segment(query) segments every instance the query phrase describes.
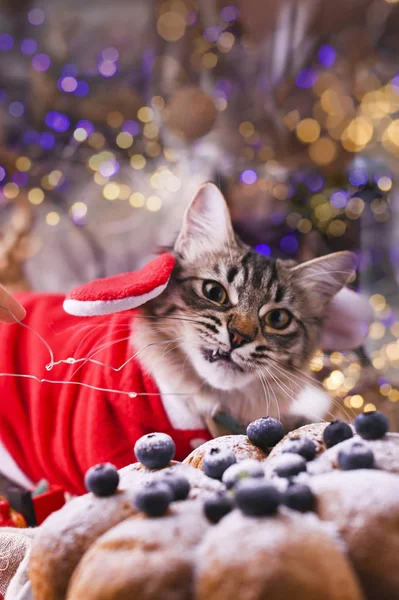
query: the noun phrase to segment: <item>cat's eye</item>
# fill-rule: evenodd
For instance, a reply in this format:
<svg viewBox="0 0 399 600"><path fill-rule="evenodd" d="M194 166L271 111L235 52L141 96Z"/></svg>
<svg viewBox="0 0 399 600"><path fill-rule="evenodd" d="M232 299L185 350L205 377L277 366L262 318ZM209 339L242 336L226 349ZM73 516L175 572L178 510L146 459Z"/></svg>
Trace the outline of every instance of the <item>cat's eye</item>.
<svg viewBox="0 0 399 600"><path fill-rule="evenodd" d="M228 298L227 293L221 284L217 282L213 281L204 281L202 288L202 291L205 297L211 301L216 304L223 305L228 302Z"/></svg>
<svg viewBox="0 0 399 600"><path fill-rule="evenodd" d="M266 324L270 327L277 330L282 330L288 327L292 321L292 317L291 313L287 310L283 309L273 309L266 314L265 319Z"/></svg>

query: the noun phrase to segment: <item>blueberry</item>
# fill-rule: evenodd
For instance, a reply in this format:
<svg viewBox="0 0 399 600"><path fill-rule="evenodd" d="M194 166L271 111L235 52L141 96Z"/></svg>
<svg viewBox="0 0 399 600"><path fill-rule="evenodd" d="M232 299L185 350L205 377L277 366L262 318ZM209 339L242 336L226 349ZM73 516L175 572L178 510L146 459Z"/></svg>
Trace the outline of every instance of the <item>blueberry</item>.
<svg viewBox="0 0 399 600"><path fill-rule="evenodd" d="M353 438L353 432L350 426L346 423L340 421L336 421L329 424L324 430L323 434L323 438L325 445L329 448L347 439Z"/></svg>
<svg viewBox="0 0 399 600"><path fill-rule="evenodd" d="M307 471L307 464L305 459L298 454L286 453L282 454L275 459L273 463L274 467L274 472L280 477L288 478L296 475L303 471Z"/></svg>
<svg viewBox="0 0 399 600"><path fill-rule="evenodd" d="M237 482L243 479L248 478L264 478L264 470L261 464L255 460L251 459L246 459L238 463L231 465L223 474L222 480L228 489L232 488Z"/></svg>
<svg viewBox="0 0 399 600"><path fill-rule="evenodd" d="M206 453L203 459L203 466L205 474L210 477L216 479L221 479L227 468L236 463L236 458L234 454L231 450L225 449L215 446Z"/></svg>
<svg viewBox="0 0 399 600"><path fill-rule="evenodd" d="M374 462L374 456L372 451L363 443L353 443L349 448L341 449L338 453L338 465L343 470L366 469L372 469Z"/></svg>
<svg viewBox="0 0 399 600"><path fill-rule="evenodd" d="M389 422L387 417L381 411L370 411L358 415L355 419L354 423L356 431L362 438L369 440L373 440L381 438L389 431Z"/></svg>
<svg viewBox="0 0 399 600"><path fill-rule="evenodd" d="M265 516L274 514L281 502L281 494L274 486L264 480L256 478L241 480L235 487L236 493L235 497L237 506L245 514L251 516Z"/></svg>
<svg viewBox="0 0 399 600"><path fill-rule="evenodd" d="M91 492L97 496L102 497L110 496L117 490L119 482L119 475L115 466L110 463L102 463L92 467L86 472L85 479L85 486L88 491Z"/></svg>
<svg viewBox="0 0 399 600"><path fill-rule="evenodd" d="M282 424L279 420L269 417L263 417L250 423L247 428L246 433L248 437L253 444L266 451L267 449L276 445L284 436L284 429Z"/></svg>
<svg viewBox="0 0 399 600"><path fill-rule="evenodd" d="M213 523L217 523L233 509L234 505L233 501L226 493L222 492L216 492L214 493L210 493L205 500L204 505L204 512L208 520Z"/></svg>
<svg viewBox="0 0 399 600"><path fill-rule="evenodd" d="M173 493L170 486L160 481L154 481L149 483L137 492L134 499L134 503L137 509L152 517L162 516L167 510L173 499Z"/></svg>
<svg viewBox="0 0 399 600"><path fill-rule="evenodd" d="M301 455L305 460L310 461L314 459L316 454L316 444L310 439L305 437L303 438L292 438L287 440L284 444L282 451L284 453L293 453Z"/></svg>
<svg viewBox="0 0 399 600"><path fill-rule="evenodd" d="M293 482L289 482L288 486L283 496L283 503L290 508L297 511L303 512L312 511L315 506L315 498L309 486L302 484Z"/></svg>
<svg viewBox="0 0 399 600"><path fill-rule="evenodd" d="M162 433L150 433L140 438L136 443L134 447L134 452L138 461L150 469L160 469L166 467L174 457L176 448L173 440L169 435Z"/></svg>
<svg viewBox="0 0 399 600"><path fill-rule="evenodd" d="M189 482L186 477L173 470L169 471L165 471L161 480L160 481L169 485L172 490L174 500L185 500L188 496L190 490L190 486Z"/></svg>

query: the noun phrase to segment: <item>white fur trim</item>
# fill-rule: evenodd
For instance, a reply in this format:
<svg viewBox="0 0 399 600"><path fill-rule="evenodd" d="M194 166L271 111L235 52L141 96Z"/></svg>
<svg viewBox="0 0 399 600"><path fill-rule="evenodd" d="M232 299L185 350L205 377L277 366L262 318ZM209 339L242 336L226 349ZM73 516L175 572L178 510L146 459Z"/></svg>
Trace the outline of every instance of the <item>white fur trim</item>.
<svg viewBox="0 0 399 600"><path fill-rule="evenodd" d="M167 287L169 280L166 283L145 294L114 300L105 300L84 301L66 298L63 304L64 311L69 314L76 316L93 316L111 314L132 309L142 305L160 295Z"/></svg>
<svg viewBox="0 0 399 600"><path fill-rule="evenodd" d="M323 420L328 414L332 404L332 399L325 391L310 384L300 391L295 401L292 405L289 412L294 415L303 416L307 418L312 422L319 420Z"/></svg>
<svg viewBox="0 0 399 600"><path fill-rule="evenodd" d="M206 429L205 423L195 411L194 402L191 410L186 401L189 396L187 393L187 398L180 395L174 395L175 388L169 387L168 383L160 382L155 378L156 383L158 387L163 405L173 429L185 430Z"/></svg>
<svg viewBox="0 0 399 600"><path fill-rule="evenodd" d="M0 470L1 474L10 480L22 487L22 488L30 490L34 488L34 484L22 471L12 457L1 441L0 442L0 463L1 467Z"/></svg>

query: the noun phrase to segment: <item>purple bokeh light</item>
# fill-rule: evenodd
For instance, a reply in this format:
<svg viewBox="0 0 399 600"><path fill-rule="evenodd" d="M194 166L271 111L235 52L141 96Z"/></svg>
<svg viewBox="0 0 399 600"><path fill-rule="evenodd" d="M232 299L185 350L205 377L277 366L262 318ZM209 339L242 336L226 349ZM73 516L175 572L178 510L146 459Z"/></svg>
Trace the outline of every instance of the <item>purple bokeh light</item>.
<svg viewBox="0 0 399 600"><path fill-rule="evenodd" d="M35 53L37 49L37 42L33 39L29 38L25 38L21 43L21 52L25 55L31 55Z"/></svg>
<svg viewBox="0 0 399 600"><path fill-rule="evenodd" d="M74 92L75 96L82 97L86 96L89 92L89 86L86 81L80 80L78 81L77 82L77 86Z"/></svg>
<svg viewBox="0 0 399 600"><path fill-rule="evenodd" d="M117 69L117 64L113 62L109 61L102 61L98 66L98 70L101 75L108 78L113 76L116 73Z"/></svg>
<svg viewBox="0 0 399 600"><path fill-rule="evenodd" d="M35 55L32 59L32 66L36 71L41 72L48 70L50 66L51 62L49 56L43 53L40 53Z"/></svg>
<svg viewBox="0 0 399 600"><path fill-rule="evenodd" d="M318 61L326 67L331 67L335 64L336 58L336 52L335 50L332 46L328 45L322 45L319 50L318 55Z"/></svg>
<svg viewBox="0 0 399 600"><path fill-rule="evenodd" d="M81 120L76 124L76 128L82 128L87 132L88 136L92 135L94 133L95 129L93 124L88 120Z"/></svg>
<svg viewBox="0 0 399 600"><path fill-rule="evenodd" d="M38 133L33 130L29 130L25 132L23 136L23 140L24 144L29 145L31 145L39 143L40 137Z"/></svg>
<svg viewBox="0 0 399 600"><path fill-rule="evenodd" d="M193 10L189 10L187 13L186 18L186 22L187 26L191 27L191 26L195 25L198 19L198 17L197 13Z"/></svg>
<svg viewBox="0 0 399 600"><path fill-rule="evenodd" d="M66 64L62 69L62 76L65 77L69 76L76 77L78 73L78 67L74 64Z"/></svg>
<svg viewBox="0 0 399 600"><path fill-rule="evenodd" d="M27 173L26 172L16 171L11 177L12 182L19 186L19 187L23 187L27 185L29 177Z"/></svg>
<svg viewBox="0 0 399 600"><path fill-rule="evenodd" d="M36 26L40 25L44 22L45 18L45 14L43 10L39 8L34 8L29 11L28 16L28 20L32 25Z"/></svg>
<svg viewBox="0 0 399 600"><path fill-rule="evenodd" d="M54 135L49 132L44 132L40 137L40 146L45 150L49 150L53 148L55 143L55 140Z"/></svg>
<svg viewBox="0 0 399 600"><path fill-rule="evenodd" d="M228 22L235 21L233 20L237 19L239 14L238 7L234 5L228 5L224 7L220 10L220 15L223 21Z"/></svg>
<svg viewBox="0 0 399 600"><path fill-rule="evenodd" d="M295 254L295 253L298 249L298 243L296 239L293 235L287 235L282 238L280 242L280 247L285 253L290 254Z"/></svg>
<svg viewBox="0 0 399 600"><path fill-rule="evenodd" d="M111 62L115 62L118 60L119 56L119 51L114 47L108 47L104 49L101 51L102 60Z"/></svg>
<svg viewBox="0 0 399 600"><path fill-rule="evenodd" d="M208 27L204 30L203 36L206 41L210 43L212 42L216 42L221 34L222 32L221 28L219 26L213 25Z"/></svg>
<svg viewBox="0 0 399 600"><path fill-rule="evenodd" d="M330 197L330 201L331 205L338 209L342 209L345 208L348 202L349 198L349 193L343 190L339 190L339 191L333 193Z"/></svg>
<svg viewBox="0 0 399 600"><path fill-rule="evenodd" d="M46 114L45 121L46 125L55 131L60 132L64 132L68 129L70 125L70 121L68 117L62 113L55 111L51 111Z"/></svg>
<svg viewBox="0 0 399 600"><path fill-rule="evenodd" d="M129 133L133 136L137 135L139 133L140 129L140 128L139 124L135 121L131 120L128 120L123 123L122 127L122 131L125 132Z"/></svg>
<svg viewBox="0 0 399 600"><path fill-rule="evenodd" d="M5 169L1 166L0 167L0 182L3 181L6 175L6 173Z"/></svg>
<svg viewBox="0 0 399 600"><path fill-rule="evenodd" d="M20 117L24 114L25 110L25 109L24 105L20 102L16 101L9 104L8 111L10 115L16 118Z"/></svg>
<svg viewBox="0 0 399 600"><path fill-rule="evenodd" d="M325 181L322 175L318 174L311 174L306 177L305 182L306 185L309 190L315 193L321 191L325 185Z"/></svg>
<svg viewBox="0 0 399 600"><path fill-rule="evenodd" d="M313 87L317 80L317 75L313 69L309 68L305 68L298 73L296 80L296 85L303 89L308 89Z"/></svg>
<svg viewBox="0 0 399 600"><path fill-rule="evenodd" d="M364 169L355 169L349 173L349 180L352 185L356 186L360 186L365 184L368 182L369 176L366 170Z"/></svg>
<svg viewBox="0 0 399 600"><path fill-rule="evenodd" d="M247 185L251 185L257 181L257 172L251 169L246 169L248 170L243 171L240 176L241 182Z"/></svg>
<svg viewBox="0 0 399 600"><path fill-rule="evenodd" d="M258 245L255 248L256 251L261 254L268 257L271 255L271 248L266 244L263 243Z"/></svg>
<svg viewBox="0 0 399 600"><path fill-rule="evenodd" d="M9 34L5 33L6 34L0 34L0 50L7 51L11 50L14 45L14 41L13 37Z"/></svg>
<svg viewBox="0 0 399 600"><path fill-rule="evenodd" d="M75 91L77 89L78 83L74 76L67 76L60 79L59 79L57 84L59 89L67 93L71 93Z"/></svg>

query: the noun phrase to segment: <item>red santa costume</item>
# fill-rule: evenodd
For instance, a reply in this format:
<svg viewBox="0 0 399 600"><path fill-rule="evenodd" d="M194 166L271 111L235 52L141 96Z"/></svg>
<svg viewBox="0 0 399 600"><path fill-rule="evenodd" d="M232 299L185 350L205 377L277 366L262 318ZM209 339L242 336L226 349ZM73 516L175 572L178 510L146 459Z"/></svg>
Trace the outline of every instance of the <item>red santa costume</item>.
<svg viewBox="0 0 399 600"><path fill-rule="evenodd" d="M71 293L66 299L61 295L37 294L23 294L18 297L28 313L22 324L0 327L1 366L0 387L0 469L3 474L24 485L32 484L44 478L72 493L79 494L85 491L83 481L86 470L96 463L108 461L120 468L134 461L133 447L136 440L144 434L155 431L169 433L176 443L176 460L182 460L198 445L211 437L199 418L189 414L183 403L175 410L173 397L162 397L153 378L145 373L129 342L130 335L134 335L134 308L157 296L165 289L174 266L174 257L166 254L159 257L138 273L117 276L87 284ZM102 350L86 363L75 362L78 357L89 357L102 346ZM54 365L48 370L51 357L43 338L54 353ZM83 320L66 312L81 316L102 315Z"/></svg>

